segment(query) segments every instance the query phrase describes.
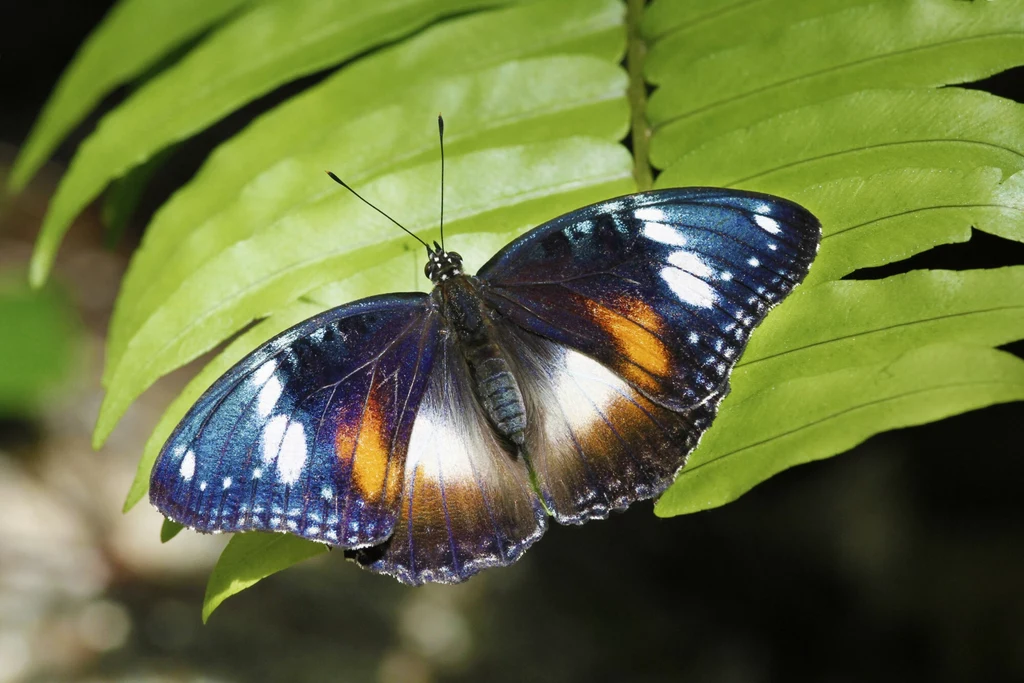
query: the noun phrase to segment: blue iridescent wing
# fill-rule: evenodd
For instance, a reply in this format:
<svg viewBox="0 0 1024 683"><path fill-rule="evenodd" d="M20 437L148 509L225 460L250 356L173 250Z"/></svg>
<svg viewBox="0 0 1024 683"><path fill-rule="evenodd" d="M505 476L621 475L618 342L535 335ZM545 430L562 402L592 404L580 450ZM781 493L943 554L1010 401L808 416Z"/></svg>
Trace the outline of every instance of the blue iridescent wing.
<svg viewBox="0 0 1024 683"><path fill-rule="evenodd" d="M514 240L479 270L486 297L515 335L518 327L527 337L506 342L506 352L522 366L517 376L534 403L533 432L527 438L527 454L537 472L542 495L560 522L578 523L661 492L713 417L718 404L728 390L728 375L744 348L752 330L805 276L820 244L820 224L806 209L786 200L762 194L712 188L684 188L641 193L599 203L564 215ZM647 474L639 478L621 474L645 469L636 459L637 452L647 459ZM545 342L528 343L534 335Z"/></svg>
<svg viewBox="0 0 1024 683"><path fill-rule="evenodd" d="M380 296L336 308L301 323L262 345L214 383L182 420L160 454L151 476L150 499L166 517L203 532L261 530L289 532L309 539L350 548L380 544L392 534L401 507L405 456L412 425L431 370L440 319L426 294Z"/></svg>
<svg viewBox="0 0 1024 683"><path fill-rule="evenodd" d="M467 364L455 341L454 331L444 331L438 344L434 366L411 433L405 469L403 507L392 538L380 546L347 553L362 566L413 585L426 582L457 583L487 567L508 565L517 560L546 530L546 517L539 499L531 484L525 462L500 442L474 396Z"/></svg>

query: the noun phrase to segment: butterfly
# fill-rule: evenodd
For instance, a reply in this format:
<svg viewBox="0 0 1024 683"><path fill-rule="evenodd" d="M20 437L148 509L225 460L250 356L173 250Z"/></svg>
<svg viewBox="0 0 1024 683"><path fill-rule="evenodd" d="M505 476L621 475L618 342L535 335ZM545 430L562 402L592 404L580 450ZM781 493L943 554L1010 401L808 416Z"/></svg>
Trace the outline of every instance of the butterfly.
<svg viewBox="0 0 1024 683"><path fill-rule="evenodd" d="M373 296L323 312L266 341L218 379L188 412L162 449L151 475L150 500L166 517L201 532L275 531L339 547L360 566L408 584L461 582L484 568L513 564L545 532L549 518L563 524L581 524L664 492L711 423L729 386L729 376L753 329L806 275L820 244L820 223L808 210L788 200L755 192L697 187L648 191L604 201L564 214L511 241L473 275L466 273L460 254L428 243L425 270L433 291ZM443 231L443 121L438 117L442 143L442 227Z"/></svg>

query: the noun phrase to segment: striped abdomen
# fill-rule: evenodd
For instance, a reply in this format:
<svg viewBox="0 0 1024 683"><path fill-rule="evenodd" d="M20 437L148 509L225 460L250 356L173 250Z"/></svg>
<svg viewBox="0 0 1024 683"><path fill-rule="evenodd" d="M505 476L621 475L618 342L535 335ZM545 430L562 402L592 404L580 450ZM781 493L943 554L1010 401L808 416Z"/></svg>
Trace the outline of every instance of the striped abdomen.
<svg viewBox="0 0 1024 683"><path fill-rule="evenodd" d="M490 343L497 355L490 355L492 348L467 349L467 359L474 382L477 398L494 427L498 432L518 445L522 445L525 438L524 432L526 425L525 407L521 391L504 358L494 344ZM482 360L476 361L472 357L478 355L483 356Z"/></svg>

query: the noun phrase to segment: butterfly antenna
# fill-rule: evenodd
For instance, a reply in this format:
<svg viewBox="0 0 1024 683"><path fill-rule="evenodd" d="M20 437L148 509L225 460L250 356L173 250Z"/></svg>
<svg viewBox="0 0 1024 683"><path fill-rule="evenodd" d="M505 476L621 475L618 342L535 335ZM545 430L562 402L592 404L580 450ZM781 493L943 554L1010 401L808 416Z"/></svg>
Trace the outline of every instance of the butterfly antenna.
<svg viewBox="0 0 1024 683"><path fill-rule="evenodd" d="M333 180L349 191L367 205L382 215L419 242L427 248L428 253L432 253L429 245L416 235L389 215L379 208L371 203L360 195L346 183L331 171L326 171L327 175Z"/></svg>
<svg viewBox="0 0 1024 683"><path fill-rule="evenodd" d="M441 177L440 200L440 222L441 244L442 252L444 249L444 235L443 230L444 208L444 148L443 143L444 123L443 118L439 112L438 119L439 138L441 159Z"/></svg>

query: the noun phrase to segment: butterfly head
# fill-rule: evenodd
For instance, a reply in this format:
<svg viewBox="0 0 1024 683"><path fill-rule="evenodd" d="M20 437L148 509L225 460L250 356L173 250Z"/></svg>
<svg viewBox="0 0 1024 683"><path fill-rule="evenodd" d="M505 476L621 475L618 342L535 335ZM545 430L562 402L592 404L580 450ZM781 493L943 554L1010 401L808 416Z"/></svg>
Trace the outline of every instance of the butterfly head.
<svg viewBox="0 0 1024 683"><path fill-rule="evenodd" d="M462 256L454 251L450 252L446 251L435 241L433 248L427 246L428 258L424 268L425 275L435 284L462 274Z"/></svg>

